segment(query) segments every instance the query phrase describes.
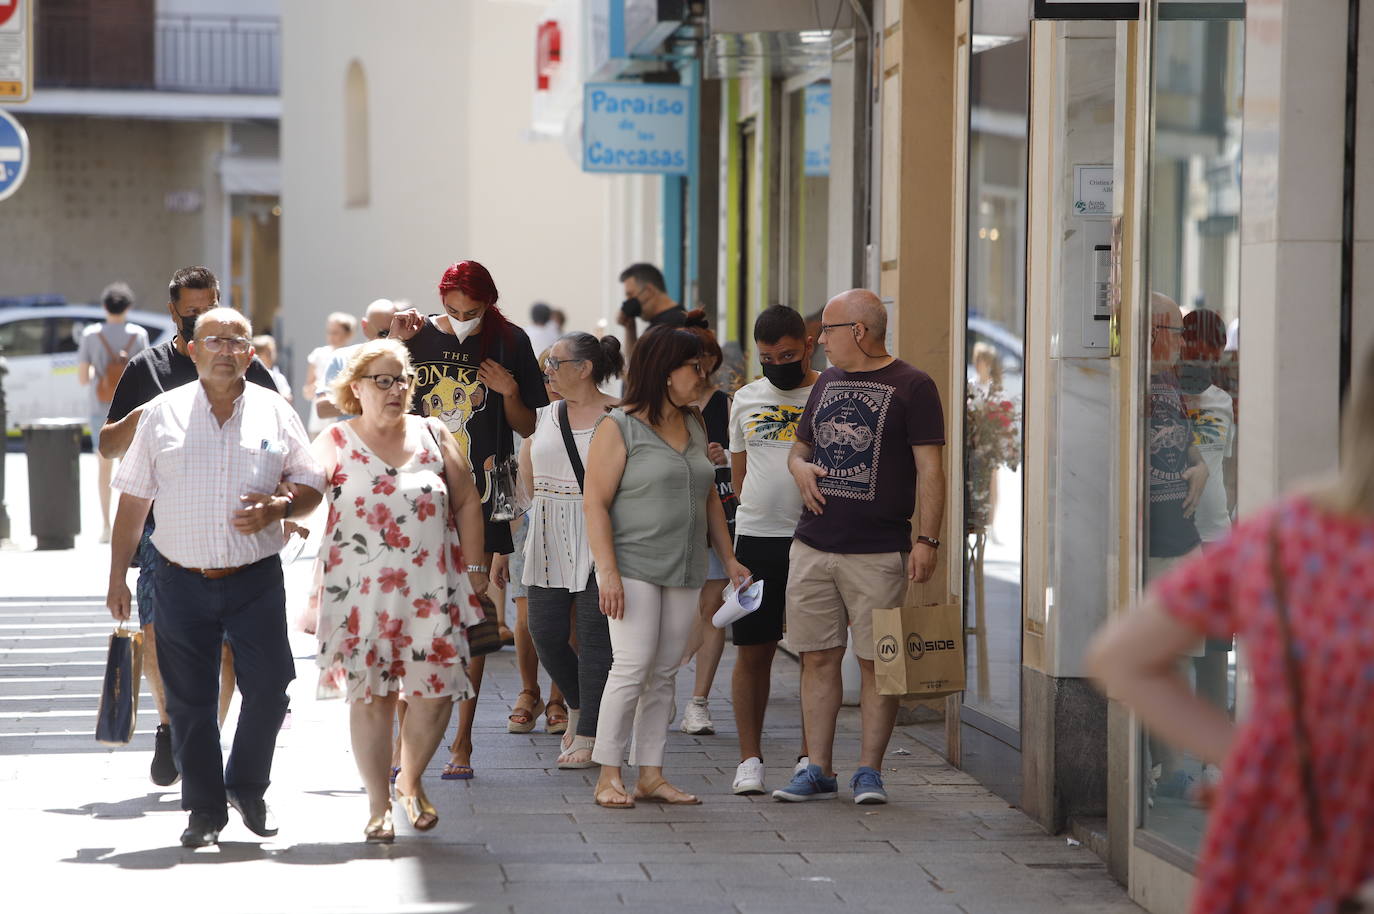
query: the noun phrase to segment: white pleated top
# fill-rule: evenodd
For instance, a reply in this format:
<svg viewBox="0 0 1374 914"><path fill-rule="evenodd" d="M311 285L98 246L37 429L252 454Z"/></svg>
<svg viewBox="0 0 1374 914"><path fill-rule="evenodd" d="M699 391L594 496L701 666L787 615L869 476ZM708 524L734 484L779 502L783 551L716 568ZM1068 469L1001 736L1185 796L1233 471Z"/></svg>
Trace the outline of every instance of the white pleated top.
<svg viewBox="0 0 1374 914"><path fill-rule="evenodd" d="M533 501L529 512L522 583L526 586L565 589L574 593L584 590L593 567L586 527L582 496L566 449L555 403L541 410L531 445L531 459L533 474ZM574 443L585 468L594 427L573 431Z"/></svg>

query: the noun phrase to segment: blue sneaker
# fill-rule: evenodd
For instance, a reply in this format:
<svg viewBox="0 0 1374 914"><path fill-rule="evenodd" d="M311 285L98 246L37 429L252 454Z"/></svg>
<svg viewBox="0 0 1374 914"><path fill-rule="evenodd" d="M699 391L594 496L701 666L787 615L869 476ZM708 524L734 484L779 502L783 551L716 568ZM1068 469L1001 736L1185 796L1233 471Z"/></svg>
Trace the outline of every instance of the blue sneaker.
<svg viewBox="0 0 1374 914"><path fill-rule="evenodd" d="M800 802L819 799L832 799L837 797L838 789L837 779L833 777L826 777L819 765L810 764L805 769L795 773L790 783L784 788L775 790L771 796L776 800L791 802Z"/></svg>
<svg viewBox="0 0 1374 914"><path fill-rule="evenodd" d="M850 786L854 793L854 804L886 804L888 799L880 773L875 769L868 767L859 767L850 782Z"/></svg>

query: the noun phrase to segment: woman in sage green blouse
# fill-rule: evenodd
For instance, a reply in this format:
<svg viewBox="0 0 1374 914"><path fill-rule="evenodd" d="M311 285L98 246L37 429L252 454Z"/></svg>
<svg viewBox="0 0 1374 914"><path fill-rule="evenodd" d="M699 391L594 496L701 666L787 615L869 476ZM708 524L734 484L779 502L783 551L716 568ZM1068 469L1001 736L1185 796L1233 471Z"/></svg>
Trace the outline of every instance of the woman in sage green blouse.
<svg viewBox="0 0 1374 914"><path fill-rule="evenodd" d="M691 406L702 378L701 343L695 333L663 325L641 336L632 354L622 405L596 427L587 461L583 509L600 592L600 609L607 617L614 658L602 700L592 760L602 766L594 795L599 806L629 809L638 800L676 804L697 804L698 798L671 785L663 776L662 763L673 706L676 674L697 615L698 598L707 572L707 534L730 579L739 587L750 574L735 558L723 508L715 493L714 468L708 457L706 432L699 412ZM633 797L622 783L620 769L632 739L640 775Z"/></svg>

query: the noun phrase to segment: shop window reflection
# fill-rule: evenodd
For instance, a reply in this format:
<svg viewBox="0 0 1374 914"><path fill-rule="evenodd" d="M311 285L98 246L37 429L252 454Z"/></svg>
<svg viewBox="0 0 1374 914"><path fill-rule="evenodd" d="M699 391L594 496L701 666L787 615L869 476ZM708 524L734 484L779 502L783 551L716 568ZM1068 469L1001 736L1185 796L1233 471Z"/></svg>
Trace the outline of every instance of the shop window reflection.
<svg viewBox="0 0 1374 914"><path fill-rule="evenodd" d="M1242 22L1156 18L1153 31L1155 71L1150 169L1148 269L1151 285L1148 345L1149 385L1144 407L1145 525L1143 568L1147 586L1183 558L1203 554L1229 531L1236 510L1237 424L1239 413L1239 242ZM1185 851L1197 852L1207 815L1196 801L1201 787L1225 775L1145 732L1141 741L1141 826ZM1243 673L1233 641L1204 638L1180 664L1195 692L1235 715Z"/></svg>

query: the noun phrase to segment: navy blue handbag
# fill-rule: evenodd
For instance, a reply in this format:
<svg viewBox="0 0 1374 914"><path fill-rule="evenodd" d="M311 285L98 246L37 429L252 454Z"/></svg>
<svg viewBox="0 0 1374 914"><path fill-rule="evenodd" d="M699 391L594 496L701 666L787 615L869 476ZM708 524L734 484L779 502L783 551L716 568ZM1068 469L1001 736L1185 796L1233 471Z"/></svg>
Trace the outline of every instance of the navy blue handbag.
<svg viewBox="0 0 1374 914"><path fill-rule="evenodd" d="M136 724L139 687L141 683L141 670L143 643L142 632L136 629L126 629L122 625L110 636L107 661L95 733L96 740L103 744L116 746L125 745L131 741Z"/></svg>

